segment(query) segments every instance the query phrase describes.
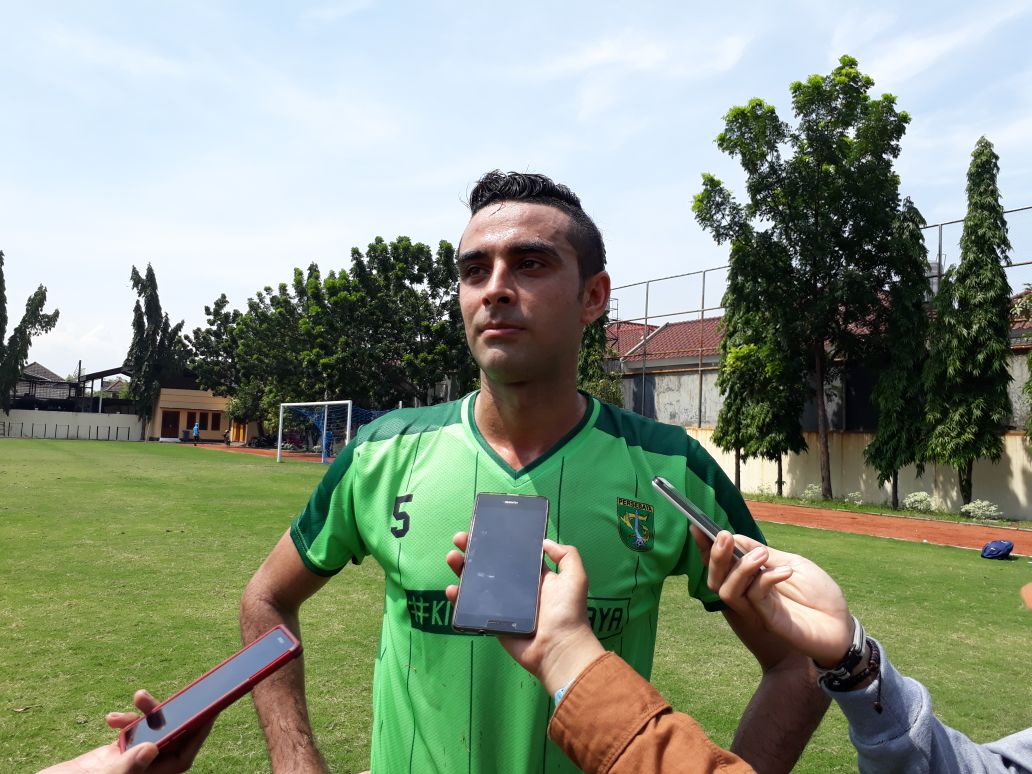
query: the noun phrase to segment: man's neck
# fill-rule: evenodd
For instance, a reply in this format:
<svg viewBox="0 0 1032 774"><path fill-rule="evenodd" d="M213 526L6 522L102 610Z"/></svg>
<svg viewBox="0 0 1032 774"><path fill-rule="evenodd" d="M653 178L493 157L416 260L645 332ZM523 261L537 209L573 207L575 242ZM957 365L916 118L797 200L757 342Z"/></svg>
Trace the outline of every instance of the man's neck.
<svg viewBox="0 0 1032 774"><path fill-rule="evenodd" d="M520 470L533 462L548 451L580 422L589 404L583 395L577 392L575 382L565 385L494 385L481 373L482 386L474 407L474 416L478 430L490 446L515 470Z"/></svg>

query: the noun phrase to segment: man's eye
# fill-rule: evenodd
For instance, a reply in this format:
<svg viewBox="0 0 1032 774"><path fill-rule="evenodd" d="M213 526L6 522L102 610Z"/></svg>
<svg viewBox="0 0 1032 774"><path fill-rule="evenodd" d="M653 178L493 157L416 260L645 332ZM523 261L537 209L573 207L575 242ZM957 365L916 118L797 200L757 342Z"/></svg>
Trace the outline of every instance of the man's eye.
<svg viewBox="0 0 1032 774"><path fill-rule="evenodd" d="M543 267L544 263L538 259L528 258L523 260L520 264L520 268L530 270L538 269Z"/></svg>

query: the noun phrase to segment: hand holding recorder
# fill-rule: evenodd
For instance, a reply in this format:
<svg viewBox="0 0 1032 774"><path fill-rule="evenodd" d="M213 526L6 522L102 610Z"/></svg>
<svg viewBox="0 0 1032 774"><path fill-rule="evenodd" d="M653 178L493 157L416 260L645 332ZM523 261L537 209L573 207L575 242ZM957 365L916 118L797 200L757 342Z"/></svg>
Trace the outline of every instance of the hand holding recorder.
<svg viewBox="0 0 1032 774"><path fill-rule="evenodd" d="M692 533L708 566L708 584L733 611L760 621L762 626L823 666L831 666L839 662L852 641L853 624L844 595L833 579L817 565L804 557L770 548L748 537L721 530L713 541L693 524ZM743 552L742 559L737 559L734 552L736 548Z"/></svg>
<svg viewBox="0 0 1032 774"><path fill-rule="evenodd" d="M652 485L689 519L693 536L708 567L708 585L734 611L758 621L766 629L822 665L836 665L851 644L854 626L842 590L820 567L804 557L772 549L746 536L733 535L720 527L664 478L656 476Z"/></svg>

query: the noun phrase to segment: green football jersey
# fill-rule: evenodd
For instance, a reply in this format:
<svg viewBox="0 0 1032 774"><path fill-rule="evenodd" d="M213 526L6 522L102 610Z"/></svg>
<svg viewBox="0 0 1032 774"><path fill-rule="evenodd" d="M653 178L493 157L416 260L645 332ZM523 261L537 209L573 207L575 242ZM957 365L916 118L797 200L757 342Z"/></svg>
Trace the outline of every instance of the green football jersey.
<svg viewBox="0 0 1032 774"><path fill-rule="evenodd" d="M652 488L651 479L659 474L670 480L718 523L763 540L740 495L708 453L681 428L658 423L591 398L583 420L547 453L520 471L514 470L487 444L474 423L475 392L459 401L426 408L397 410L364 427L333 464L290 530L305 566L318 575L331 575L372 555L387 575L383 620L373 687L374 707L371 769L376 774L399 772L564 772L577 770L547 737L546 728L554 707L545 689L506 654L494 637L459 634L450 629L451 607L442 590L456 580L444 560L455 532L468 529L478 492L547 496L549 503L547 537L579 548L589 579L589 619L598 638L647 678L651 672L661 589L669 575L686 575L690 592L712 611L722 607L718 597L705 586L705 569L684 517Z"/></svg>

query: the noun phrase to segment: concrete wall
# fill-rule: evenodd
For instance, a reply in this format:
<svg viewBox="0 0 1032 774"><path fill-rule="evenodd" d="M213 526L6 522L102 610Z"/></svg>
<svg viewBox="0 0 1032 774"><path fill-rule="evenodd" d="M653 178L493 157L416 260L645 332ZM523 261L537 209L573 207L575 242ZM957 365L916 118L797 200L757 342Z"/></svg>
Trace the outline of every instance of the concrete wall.
<svg viewBox="0 0 1032 774"><path fill-rule="evenodd" d="M1010 423L1013 427L1020 429L1024 427L1029 417L1030 411L1030 406L1028 398L1022 390L1029 378L1029 372L1027 356L1025 352L1016 353L1012 352L1009 358L1008 369L1013 379L1008 389L1012 405L1012 413Z"/></svg>
<svg viewBox="0 0 1032 774"><path fill-rule="evenodd" d="M87 413L14 409L7 415L0 413L0 422L3 426L3 435L10 437L20 437L119 440L139 441L141 422L134 414Z"/></svg>
<svg viewBox="0 0 1032 774"><path fill-rule="evenodd" d="M1013 432L1004 434L1004 455L997 465L984 460L976 463L973 470L973 498L989 500L998 505L1008 518L1032 520L1032 454L1024 433ZM860 490L866 503L886 504L890 497L890 486L879 487L876 472L864 464L863 451L872 438L872 434L832 432L829 439L833 494L837 497ZM956 471L948 467L927 465L923 477L918 477L913 466L901 472L899 486L900 499L913 492L924 491L932 495L938 509L958 512L961 504ZM784 459L785 495L799 497L808 484L820 484L817 435L805 432L810 451L800 455L789 455ZM762 488L776 492L776 463L755 459L743 464L741 469L742 491L757 492ZM711 442L712 429L688 427L687 432L699 441L719 463L730 478L734 478L734 455L723 452Z"/></svg>
<svg viewBox="0 0 1032 774"><path fill-rule="evenodd" d="M647 373L643 381L641 373L623 375L624 406L665 423L696 427L700 424L699 415L700 376L698 372L677 371L667 372ZM702 427L715 427L722 400L716 385L716 369L702 370L701 388L702 398Z"/></svg>

